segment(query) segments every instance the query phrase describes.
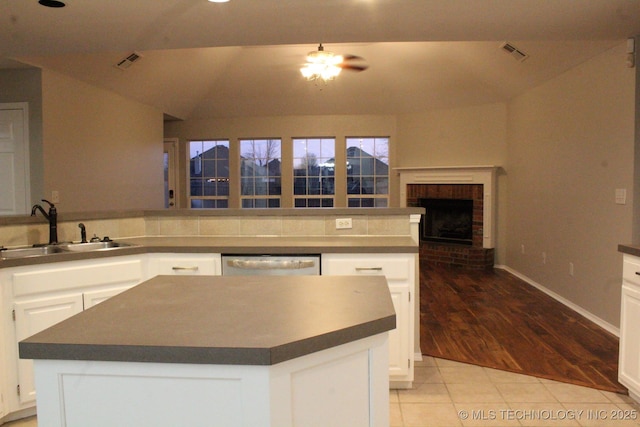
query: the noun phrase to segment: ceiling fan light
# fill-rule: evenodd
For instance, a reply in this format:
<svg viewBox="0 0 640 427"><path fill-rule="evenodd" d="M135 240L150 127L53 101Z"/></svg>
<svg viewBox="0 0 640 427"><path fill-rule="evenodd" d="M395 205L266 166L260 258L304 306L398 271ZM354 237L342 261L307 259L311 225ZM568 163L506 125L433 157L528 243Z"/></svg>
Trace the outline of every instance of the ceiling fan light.
<svg viewBox="0 0 640 427"><path fill-rule="evenodd" d="M305 79L312 81L320 79L326 81L335 79L340 74L341 68L337 65L343 62L344 58L340 55L336 55L332 52L323 50L324 49L321 43L318 50L309 52L306 58L307 61L300 70Z"/></svg>

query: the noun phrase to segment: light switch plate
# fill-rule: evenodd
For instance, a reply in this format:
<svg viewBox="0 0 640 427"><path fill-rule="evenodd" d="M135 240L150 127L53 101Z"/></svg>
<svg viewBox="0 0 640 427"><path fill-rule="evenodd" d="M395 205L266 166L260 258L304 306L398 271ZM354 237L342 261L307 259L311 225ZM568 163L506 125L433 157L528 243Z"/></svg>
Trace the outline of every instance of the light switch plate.
<svg viewBox="0 0 640 427"><path fill-rule="evenodd" d="M626 189L616 189L615 192L615 200L616 204L620 204L622 205L626 204Z"/></svg>

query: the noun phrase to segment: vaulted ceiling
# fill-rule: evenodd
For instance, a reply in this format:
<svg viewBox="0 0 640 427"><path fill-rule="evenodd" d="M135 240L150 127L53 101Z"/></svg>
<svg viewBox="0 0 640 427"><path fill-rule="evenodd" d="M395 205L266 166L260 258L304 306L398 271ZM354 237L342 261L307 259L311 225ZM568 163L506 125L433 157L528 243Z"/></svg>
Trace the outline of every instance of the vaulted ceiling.
<svg viewBox="0 0 640 427"><path fill-rule="evenodd" d="M66 0L66 8L41 7L36 0L0 0L0 68L33 66L51 69L153 106L167 114L181 119L308 114L393 114L501 102L519 94L640 33L640 0L233 0L222 5L201 0ZM298 72L308 51L315 50L321 41L327 50L364 57L369 68L362 72L343 72L336 80L324 85L305 81ZM530 57L520 62L500 48L506 40ZM134 51L142 58L123 72L114 65ZM620 65L625 66L626 57L620 57Z"/></svg>

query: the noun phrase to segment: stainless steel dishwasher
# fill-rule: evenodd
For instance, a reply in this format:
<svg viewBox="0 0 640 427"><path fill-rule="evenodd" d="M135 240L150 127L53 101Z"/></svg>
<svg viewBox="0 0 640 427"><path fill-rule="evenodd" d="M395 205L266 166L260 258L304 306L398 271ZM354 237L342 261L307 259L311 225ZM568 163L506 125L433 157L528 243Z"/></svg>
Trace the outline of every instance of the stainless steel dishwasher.
<svg viewBox="0 0 640 427"><path fill-rule="evenodd" d="M251 275L320 275L320 255L238 255L222 254L222 276Z"/></svg>

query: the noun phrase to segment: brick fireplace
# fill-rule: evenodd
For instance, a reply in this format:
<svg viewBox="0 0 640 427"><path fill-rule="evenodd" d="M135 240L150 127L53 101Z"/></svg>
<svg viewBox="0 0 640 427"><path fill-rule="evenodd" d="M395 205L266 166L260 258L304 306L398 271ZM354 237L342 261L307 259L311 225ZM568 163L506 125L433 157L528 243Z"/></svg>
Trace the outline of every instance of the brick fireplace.
<svg viewBox="0 0 640 427"><path fill-rule="evenodd" d="M401 203L406 207L444 206L441 223L449 222L449 229L458 227L466 229L457 234L442 233L436 236L430 237L434 232L425 232L427 216L423 215L420 234L420 261L424 262L468 269L483 269L492 268L494 264L494 223L495 166L480 166L475 167L425 168L400 168L401 186ZM468 215L452 213L456 206L471 206L467 225L463 219ZM432 215L428 207L426 215ZM466 230L470 226L470 232Z"/></svg>

